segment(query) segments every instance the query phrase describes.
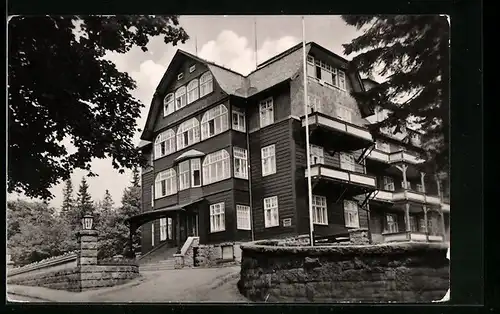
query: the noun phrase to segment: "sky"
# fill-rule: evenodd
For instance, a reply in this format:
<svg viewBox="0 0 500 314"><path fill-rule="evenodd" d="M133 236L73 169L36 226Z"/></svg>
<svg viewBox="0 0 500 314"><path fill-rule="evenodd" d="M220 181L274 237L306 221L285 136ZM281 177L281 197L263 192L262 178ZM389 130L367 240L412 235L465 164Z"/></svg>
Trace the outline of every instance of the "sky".
<svg viewBox="0 0 500 314"><path fill-rule="evenodd" d="M302 21L300 16L180 16L179 21L190 37L186 43L175 46L164 43L162 37L153 37L148 46L148 53L136 48L125 54L108 54L107 58L113 61L120 71L128 72L137 83L137 89L131 93L142 102L145 106L137 120L138 127L142 129L145 123L153 93L177 49L181 49L231 69L244 75L255 69L255 41L257 45L257 61L260 63L300 42L302 38ZM342 45L361 34L354 27L348 26L341 20L340 16L321 16L305 16L305 41L313 41L339 55L349 60L353 56L344 56ZM131 171L120 174L112 167L110 158L92 161L92 171L100 176L87 178L90 193L94 201L102 200L106 189L110 192L116 205L120 204L124 189L130 185ZM55 196L49 203L58 209L62 202L63 182L50 190ZM72 177L75 194L86 171L75 170ZM24 198L21 194L9 195L9 199ZM134 138L134 143L139 143L139 131Z"/></svg>

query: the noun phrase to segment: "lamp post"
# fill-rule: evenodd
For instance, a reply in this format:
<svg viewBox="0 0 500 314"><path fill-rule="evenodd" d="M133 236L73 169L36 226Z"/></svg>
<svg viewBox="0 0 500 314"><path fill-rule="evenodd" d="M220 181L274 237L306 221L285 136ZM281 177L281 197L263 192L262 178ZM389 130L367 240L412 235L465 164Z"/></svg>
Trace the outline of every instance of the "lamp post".
<svg viewBox="0 0 500 314"><path fill-rule="evenodd" d="M92 215L86 213L81 219L82 229L78 233L79 255L78 262L78 266L87 265L97 265L97 246L98 232L94 228L94 219Z"/></svg>
<svg viewBox="0 0 500 314"><path fill-rule="evenodd" d="M93 216L88 214L86 215L84 215L81 220L82 225L82 229L85 230L93 230Z"/></svg>

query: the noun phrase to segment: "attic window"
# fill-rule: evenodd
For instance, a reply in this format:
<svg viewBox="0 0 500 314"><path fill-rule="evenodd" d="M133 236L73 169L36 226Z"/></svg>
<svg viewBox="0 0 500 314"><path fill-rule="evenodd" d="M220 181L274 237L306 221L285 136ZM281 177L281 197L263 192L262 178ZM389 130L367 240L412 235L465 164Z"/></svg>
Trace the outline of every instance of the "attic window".
<svg viewBox="0 0 500 314"><path fill-rule="evenodd" d="M193 65L189 68L189 72L191 73L194 72L196 68L195 65Z"/></svg>
<svg viewBox="0 0 500 314"><path fill-rule="evenodd" d="M183 73L179 73L177 77L177 80L181 80L183 77Z"/></svg>

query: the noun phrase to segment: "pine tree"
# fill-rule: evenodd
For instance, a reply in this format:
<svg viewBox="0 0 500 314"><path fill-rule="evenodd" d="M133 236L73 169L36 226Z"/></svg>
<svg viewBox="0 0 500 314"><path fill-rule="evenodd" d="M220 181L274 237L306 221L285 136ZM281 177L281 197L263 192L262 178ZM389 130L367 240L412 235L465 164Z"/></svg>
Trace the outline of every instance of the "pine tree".
<svg viewBox="0 0 500 314"><path fill-rule="evenodd" d="M89 186L88 185L86 181L85 177L83 177L77 195L78 195L76 203L77 210L79 217L78 216L79 220L83 215L90 214L94 215L94 206L90 195L88 191Z"/></svg>
<svg viewBox="0 0 500 314"><path fill-rule="evenodd" d="M110 191L106 189L105 194L103 200L100 205L100 208L102 212L107 212L112 211L114 206L114 202L109 192Z"/></svg>
<svg viewBox="0 0 500 314"><path fill-rule="evenodd" d="M346 55L361 52L352 59L352 65L362 73L370 75L380 68L379 74L388 79L366 92L352 93L359 103L386 110L390 113L384 120L373 124L371 128L376 133L385 128L394 128L394 132L404 131L410 119L419 126L422 133L423 157L427 159L426 168L433 172L448 172L449 134L449 32L450 26L446 16L429 15L346 15L341 18L349 25L354 26L358 29L364 28L364 33L343 46Z"/></svg>
<svg viewBox="0 0 500 314"><path fill-rule="evenodd" d="M136 166L133 170L132 175L133 175L132 182L132 186L135 187L140 187L140 176L139 171L137 167Z"/></svg>
<svg viewBox="0 0 500 314"><path fill-rule="evenodd" d="M61 210L61 214L62 218L71 220L70 216L71 217L74 213L74 206L75 201L73 195L74 191L73 190L73 185L71 179L67 179L65 183L65 186L63 190L63 201Z"/></svg>

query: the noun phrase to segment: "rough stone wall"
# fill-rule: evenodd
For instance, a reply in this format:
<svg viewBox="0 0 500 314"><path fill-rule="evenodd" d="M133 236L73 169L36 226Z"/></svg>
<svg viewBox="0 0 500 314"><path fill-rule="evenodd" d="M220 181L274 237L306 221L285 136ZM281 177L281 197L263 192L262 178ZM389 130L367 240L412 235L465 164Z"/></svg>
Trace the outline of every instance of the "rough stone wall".
<svg viewBox="0 0 500 314"><path fill-rule="evenodd" d="M73 268L41 273L30 273L23 276L16 276L12 278L7 278L7 284L18 285L35 286L61 290L74 291L76 292L81 291L80 280L80 270L78 266Z"/></svg>
<svg viewBox="0 0 500 314"><path fill-rule="evenodd" d="M239 245L234 243L220 243L222 244L206 245L199 245L197 250L196 261L197 267L217 267L222 266L235 265L240 264L241 258L236 258L237 250L241 250ZM222 246L227 246L232 244L233 248L233 257L229 259L222 259Z"/></svg>
<svg viewBox="0 0 500 314"><path fill-rule="evenodd" d="M369 236L368 232L369 233L368 229L362 228L358 228L360 229L353 229L349 230L349 242L353 245L367 245L370 243Z"/></svg>
<svg viewBox="0 0 500 314"><path fill-rule="evenodd" d="M241 293L253 301L282 302L426 302L443 298L449 287L449 262L446 258L446 249L442 244L416 243L400 243L395 244L360 246L287 247L249 244L242 247L241 277L238 286Z"/></svg>

